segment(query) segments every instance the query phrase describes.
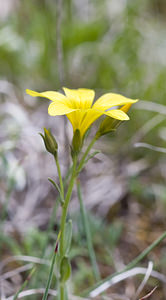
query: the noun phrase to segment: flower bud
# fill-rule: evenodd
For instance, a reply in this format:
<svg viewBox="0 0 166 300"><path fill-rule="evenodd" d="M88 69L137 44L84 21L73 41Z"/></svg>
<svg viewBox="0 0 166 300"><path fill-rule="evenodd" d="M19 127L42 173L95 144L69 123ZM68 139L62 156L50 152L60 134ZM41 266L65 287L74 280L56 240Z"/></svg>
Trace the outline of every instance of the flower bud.
<svg viewBox="0 0 166 300"><path fill-rule="evenodd" d="M48 129L44 128L44 135L40 133L41 137L42 136L45 146L45 147L47 151L55 156L57 156L58 145L55 138L52 134L50 129Z"/></svg>
<svg viewBox="0 0 166 300"><path fill-rule="evenodd" d="M117 128L123 121L111 118L107 116L101 123L99 128L96 134L96 137L97 139L102 136L106 134L112 132L110 131L115 131ZM123 112L127 113L130 108L132 104L130 103L128 104L126 104L119 109L123 111Z"/></svg>

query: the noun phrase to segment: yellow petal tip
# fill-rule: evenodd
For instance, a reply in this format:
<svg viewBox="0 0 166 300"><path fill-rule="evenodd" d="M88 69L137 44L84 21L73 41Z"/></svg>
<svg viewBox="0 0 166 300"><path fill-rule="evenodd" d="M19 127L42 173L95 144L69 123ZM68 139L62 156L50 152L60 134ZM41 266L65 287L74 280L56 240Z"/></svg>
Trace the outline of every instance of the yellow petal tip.
<svg viewBox="0 0 166 300"><path fill-rule="evenodd" d="M26 93L29 95L34 97L37 96L38 93L29 89L26 89Z"/></svg>
<svg viewBox="0 0 166 300"><path fill-rule="evenodd" d="M30 92L30 91L31 90L27 89L25 90L28 95Z"/></svg>
<svg viewBox="0 0 166 300"><path fill-rule="evenodd" d="M124 117L118 119L121 121L126 121L130 120L129 116L127 115Z"/></svg>

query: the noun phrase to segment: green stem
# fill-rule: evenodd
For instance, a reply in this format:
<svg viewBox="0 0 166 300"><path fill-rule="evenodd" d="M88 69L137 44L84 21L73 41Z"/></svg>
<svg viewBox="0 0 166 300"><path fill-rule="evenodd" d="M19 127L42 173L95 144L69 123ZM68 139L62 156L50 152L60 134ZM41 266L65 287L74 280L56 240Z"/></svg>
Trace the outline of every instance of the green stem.
<svg viewBox="0 0 166 300"><path fill-rule="evenodd" d="M65 227L66 219L67 215L68 207L70 200L74 184L75 180L76 173L77 157L74 157L73 162L73 167L70 181L67 192L65 199L65 200L64 204L62 208L62 212L60 228L61 232L60 247L60 255L62 259L64 252L64 241Z"/></svg>
<svg viewBox="0 0 166 300"><path fill-rule="evenodd" d="M76 155L73 159L73 167L71 176L68 188L65 199L65 201L62 207L62 213L60 227L61 233L60 246L59 251L60 249L60 258L62 259L64 256L65 255L64 250L65 232L65 227L67 215L68 209L69 204L72 193L73 188L75 180L76 174L77 157ZM65 300L65 284L64 282L60 282L60 300Z"/></svg>
<svg viewBox="0 0 166 300"><path fill-rule="evenodd" d="M125 267L122 271L118 272L116 272L112 275L109 276L95 285L91 288L88 291L84 292L83 296L86 296L90 294L90 292L97 288L99 286L110 280L115 276L124 273L126 271L131 270L129 269L133 268L142 260L160 243L165 237L166 239L166 231L157 239L149 246L140 254L127 265Z"/></svg>
<svg viewBox="0 0 166 300"><path fill-rule="evenodd" d="M61 283L60 284L60 300L65 300L65 285Z"/></svg>
<svg viewBox="0 0 166 300"><path fill-rule="evenodd" d="M48 227L46 240L43 248L43 252L41 253L43 253L42 257L44 257L45 249L47 244L48 245L49 243L50 235L53 228L56 217L56 213L59 207L59 203L60 195L59 197L58 195L57 200L54 205L53 209L49 222ZM68 180L72 170L72 168L70 167L64 179L64 188L65 188L67 184L67 180Z"/></svg>
<svg viewBox="0 0 166 300"><path fill-rule="evenodd" d="M50 287L52 280L54 268L56 256L56 251L54 251L54 253L52 259L51 266L48 279L46 289L44 294L42 300L46 300L48 296L48 291ZM59 165L59 160L57 165L57 159L56 162L58 171L59 179L61 183L60 184L61 187L63 186L61 174ZM55 250L56 250L57 245L60 235L59 233L55 246ZM66 181L66 180L70 174L71 170L70 168L68 173L67 173L65 181ZM73 172L74 173L75 173L72 169L72 173L71 178L72 179ZM52 219L51 221L50 228L52 227ZM62 191L64 191L64 188L61 188L61 192ZM60 293L63 297L63 292L61 288L62 293ZM71 183L72 180L69 182ZM63 298L60 299L63 300ZM67 199L67 194L66 197ZM66 182L65 183L66 185ZM69 191L69 188L68 189ZM72 190L71 191L72 193ZM69 199L70 201L70 198ZM60 231L61 233L61 230Z"/></svg>
<svg viewBox="0 0 166 300"><path fill-rule="evenodd" d="M64 200L64 187L62 178L60 166L58 158L58 156L54 156L57 168L59 179L60 186L61 194Z"/></svg>
<svg viewBox="0 0 166 300"><path fill-rule="evenodd" d="M91 141L86 150L85 153L84 153L82 158L79 164L77 169L77 173L79 174L83 167L88 154L90 151L95 142L96 142L97 138L95 136Z"/></svg>
<svg viewBox="0 0 166 300"><path fill-rule="evenodd" d="M77 191L78 197L80 204L80 209L81 213L86 236L88 249L93 271L94 277L96 280L97 281L101 280L99 269L97 263L95 254L92 241L92 238L89 225L88 218L83 201L82 196L80 181L78 179L77 181Z"/></svg>

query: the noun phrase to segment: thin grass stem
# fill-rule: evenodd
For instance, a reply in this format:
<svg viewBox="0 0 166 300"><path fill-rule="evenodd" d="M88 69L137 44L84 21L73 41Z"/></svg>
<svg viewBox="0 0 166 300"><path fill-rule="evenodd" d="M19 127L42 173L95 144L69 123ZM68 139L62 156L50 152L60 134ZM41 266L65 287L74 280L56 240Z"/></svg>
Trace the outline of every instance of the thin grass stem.
<svg viewBox="0 0 166 300"><path fill-rule="evenodd" d="M46 288L44 294L42 298L42 300L47 300L47 299L49 292L50 286L52 281L54 270L54 268L56 256L57 251L56 251L58 243L61 233L62 232L59 232L56 242L53 255L52 258L52 260L49 274L47 283Z"/></svg>
<svg viewBox="0 0 166 300"><path fill-rule="evenodd" d="M166 231L157 239L141 253L127 265L125 267L122 271L118 272L116 272L113 274L109 276L103 280L99 282L89 289L83 293L83 296L90 295L91 295L91 292L98 288L101 285L110 280L115 276L121 274L126 271L129 270L134 267L148 255L162 240L166 238Z"/></svg>
<svg viewBox="0 0 166 300"><path fill-rule="evenodd" d="M91 261L93 274L96 281L102 280L101 279L101 278L99 270L97 263L95 252L93 246L91 233L89 223L88 217L85 206L84 205L82 197L82 194L80 182L81 181L77 180L77 193L80 204L80 210L82 218L82 220L86 236L87 243L89 255Z"/></svg>
<svg viewBox="0 0 166 300"><path fill-rule="evenodd" d="M51 266L48 279L47 284L44 295L43 296L42 300L47 300L48 294L49 294L49 290L52 280L54 268L56 255L56 252L54 251L52 259Z"/></svg>
<svg viewBox="0 0 166 300"><path fill-rule="evenodd" d="M35 266L31 271L27 278L21 286L17 293L14 295L13 300L16 300L17 299L19 295L27 285L31 278L36 269Z"/></svg>

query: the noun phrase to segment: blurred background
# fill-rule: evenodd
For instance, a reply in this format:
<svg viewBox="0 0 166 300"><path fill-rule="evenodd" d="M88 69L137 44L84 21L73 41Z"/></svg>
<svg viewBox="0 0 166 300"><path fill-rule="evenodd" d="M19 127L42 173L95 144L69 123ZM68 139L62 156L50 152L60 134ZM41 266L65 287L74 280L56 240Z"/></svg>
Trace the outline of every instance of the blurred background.
<svg viewBox="0 0 166 300"><path fill-rule="evenodd" d="M0 0L0 180L0 273L0 289L1 299L7 299L16 292L28 275L33 263L38 263L35 259L39 259L40 265L28 284L27 290L45 287L48 273L48 260L51 256L52 247L57 236L60 212L56 209L57 195L48 181L48 177L58 180L52 157L45 151L43 143L38 133L45 127L52 129L58 140L60 161L64 177L69 163L68 155L72 132L70 124L62 117L51 118L47 113L48 101L44 99L35 99L25 94L26 87L37 91L54 90L61 90L62 86L73 88L84 87L94 89L97 97L106 92L120 93L128 97L141 99L129 113L131 120L123 124L116 132L102 138L94 147L102 152L89 162L81 176L83 196L88 215L101 277L105 278L114 272L119 270L136 256L165 230L166 222L166 182L166 105L166 0L98 0L94 1L86 0L28 0ZM70 214L74 224L73 247L71 253L73 272L70 287L73 294L80 294L83 290L93 286L95 282L92 272L76 193L74 191L70 208ZM107 299L134 299L139 285L143 277L139 275L121 282L106 291ZM160 275L166 273L166 243L164 242L151 252L141 265L147 269L148 261L153 261L153 267ZM166 299L166 290L164 284L165 276L156 278L152 276L141 292L142 296L158 284L157 289L150 299ZM135 147L145 142L149 148ZM41 299L41 295L36 293L31 299ZM92 136L97 127L97 123L91 130ZM161 149L153 149L152 145Z"/></svg>

